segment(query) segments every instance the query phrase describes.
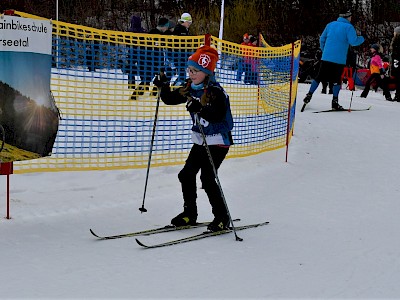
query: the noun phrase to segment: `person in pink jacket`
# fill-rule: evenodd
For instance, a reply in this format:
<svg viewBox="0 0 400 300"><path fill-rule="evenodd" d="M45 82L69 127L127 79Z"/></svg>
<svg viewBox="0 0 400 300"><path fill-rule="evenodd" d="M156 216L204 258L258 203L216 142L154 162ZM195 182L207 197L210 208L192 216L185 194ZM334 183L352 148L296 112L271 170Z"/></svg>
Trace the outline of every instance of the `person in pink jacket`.
<svg viewBox="0 0 400 300"><path fill-rule="evenodd" d="M375 81L378 86L382 89L385 97L387 101L392 101L391 95L387 84L387 80L385 80L385 71L381 57L379 52L381 47L377 43L370 46L371 56L370 63L369 63L371 75L366 82L365 87L363 91L359 97L366 98L368 94L370 89L370 85Z"/></svg>

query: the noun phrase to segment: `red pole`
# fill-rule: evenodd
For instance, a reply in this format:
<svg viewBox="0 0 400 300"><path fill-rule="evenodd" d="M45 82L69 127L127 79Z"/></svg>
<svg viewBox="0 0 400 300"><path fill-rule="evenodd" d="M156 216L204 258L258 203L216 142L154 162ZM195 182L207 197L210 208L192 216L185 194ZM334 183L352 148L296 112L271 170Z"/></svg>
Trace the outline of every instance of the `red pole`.
<svg viewBox="0 0 400 300"><path fill-rule="evenodd" d="M10 187L9 189L10 185L10 176L11 175L7 174L7 212L6 219L10 219L10 192L9 194Z"/></svg>
<svg viewBox="0 0 400 300"><path fill-rule="evenodd" d="M7 213L6 218L9 219L10 219L10 174L13 174L13 162L7 162L5 163L0 163L0 175L7 175L7 188L6 195L7 203L6 201Z"/></svg>
<svg viewBox="0 0 400 300"><path fill-rule="evenodd" d="M207 33L206 35L205 33L205 44L206 46L210 46L211 44L211 34Z"/></svg>
<svg viewBox="0 0 400 300"><path fill-rule="evenodd" d="M3 11L4 15L9 15L14 16L15 14L15 10L13 9L7 9Z"/></svg>
<svg viewBox="0 0 400 300"><path fill-rule="evenodd" d="M287 125L286 148L286 155L285 162L289 161L288 160L288 152L289 144L290 124L291 112L292 92L292 87L294 62L294 43L292 43L291 65L290 78L289 100L288 109Z"/></svg>

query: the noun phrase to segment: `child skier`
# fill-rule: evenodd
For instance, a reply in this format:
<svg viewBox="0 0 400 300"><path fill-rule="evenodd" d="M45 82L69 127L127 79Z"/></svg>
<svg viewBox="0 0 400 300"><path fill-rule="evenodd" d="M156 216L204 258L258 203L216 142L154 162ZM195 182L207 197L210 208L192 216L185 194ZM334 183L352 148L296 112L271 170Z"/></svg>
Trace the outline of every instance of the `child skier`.
<svg viewBox="0 0 400 300"><path fill-rule="evenodd" d="M209 199L215 219L208 225L208 230L215 232L227 228L230 220L224 199L216 180L213 168L205 146L208 145L216 171L228 153L229 146L233 144L231 132L233 125L233 120L230 108L229 97L221 86L215 81L214 72L218 58L218 52L210 46L202 46L187 60L189 78L183 87L170 91L169 81L164 74L154 80L154 84L161 89L161 100L168 105L176 105L186 103L186 107L190 114L193 122L192 131L192 137L193 145L183 168L178 175L182 190L184 203L184 211L171 220L171 224L176 226L195 225L197 221L197 198L196 175L201 170L200 178L204 189ZM205 140L199 127L201 125L205 136Z"/></svg>
<svg viewBox="0 0 400 300"><path fill-rule="evenodd" d="M392 101L391 95L387 85L387 81L384 78L385 71L382 60L380 54L380 50L381 46L377 44L373 44L370 48L371 53L370 68L371 75L368 79L366 83L363 91L359 97L366 98L369 92L371 83L374 81L377 83L377 86L380 86L387 101Z"/></svg>

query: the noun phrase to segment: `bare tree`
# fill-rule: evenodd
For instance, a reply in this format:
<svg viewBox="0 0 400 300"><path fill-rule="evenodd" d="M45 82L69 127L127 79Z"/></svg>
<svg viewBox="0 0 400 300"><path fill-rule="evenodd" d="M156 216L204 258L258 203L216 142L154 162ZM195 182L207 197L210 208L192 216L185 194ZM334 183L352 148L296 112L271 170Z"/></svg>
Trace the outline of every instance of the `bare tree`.
<svg viewBox="0 0 400 300"><path fill-rule="evenodd" d="M368 42L379 42L386 45L391 38L393 27L400 23L400 0L254 0L226 0L225 8L224 38L236 42L241 40L241 35L245 32L262 32L267 38L270 45L280 45L289 43L300 38L315 44L327 23L336 19L340 11L346 8L351 8L355 14L353 20L356 27L365 31ZM124 31L128 29L131 16L136 15L141 17L147 29L155 27L160 16L166 17L176 22L180 15L184 12L190 12L194 20L192 27L192 34L199 34L210 33L218 35L219 19L221 0L117 0L59 0L59 19L66 22L75 23L102 29ZM55 19L56 13L56 0L9 0L0 2L0 11L12 8L44 17Z"/></svg>

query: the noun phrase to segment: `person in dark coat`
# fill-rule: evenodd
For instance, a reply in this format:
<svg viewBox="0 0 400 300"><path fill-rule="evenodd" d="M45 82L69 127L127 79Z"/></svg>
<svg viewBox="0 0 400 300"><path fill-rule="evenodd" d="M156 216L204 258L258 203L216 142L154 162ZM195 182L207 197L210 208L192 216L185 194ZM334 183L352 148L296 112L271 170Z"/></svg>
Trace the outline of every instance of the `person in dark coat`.
<svg viewBox="0 0 400 300"><path fill-rule="evenodd" d="M141 47L136 47L132 45L127 45L127 51L126 62L123 70L128 76L128 88L134 89L131 97L132 101L136 99L136 75L142 77L143 75L138 73L138 58L141 53L146 50ZM142 27L141 22L141 18L137 16L132 16L130 21L130 25L128 31L134 33L146 33L146 30ZM139 38L139 40L143 40L143 38ZM133 41L135 40L133 37Z"/></svg>
<svg viewBox="0 0 400 300"><path fill-rule="evenodd" d="M146 74L143 79L141 84L146 87L148 87L153 79L155 75L160 73L160 71L165 71L165 57L163 48L157 47L153 47L149 46L147 50L151 51L151 55L148 55L146 60L144 63L146 70ZM168 19L164 17L160 17L157 27L150 30L148 34L168 35L170 34L169 27L170 29L170 24ZM157 40L154 41L157 46L165 46L164 42ZM156 97L157 94L157 88L155 85L151 94Z"/></svg>
<svg viewBox="0 0 400 300"><path fill-rule="evenodd" d="M128 31L130 32L139 33L146 33L146 30L142 27L141 22L141 18L137 16L132 16L131 20L130 21L130 26Z"/></svg>
<svg viewBox="0 0 400 300"><path fill-rule="evenodd" d="M176 69L176 72L178 76L174 84L174 85L179 86L183 84L185 80L186 76L186 63L188 55L187 52L190 49L179 49L182 48L189 48L183 43L178 43L175 45L175 49L172 55L173 62ZM192 23L192 16L188 13L183 13L178 21L178 22L173 31L173 35L180 36L190 36L189 29Z"/></svg>
<svg viewBox="0 0 400 300"><path fill-rule="evenodd" d="M91 72L96 71L96 67L97 65L98 67L100 58L99 59L99 54L101 46L100 41L100 37L97 35L89 34L88 37L91 38L86 41L86 56L85 58L87 67L89 72Z"/></svg>
<svg viewBox="0 0 400 300"><path fill-rule="evenodd" d="M249 68L244 62L246 54L248 54L249 51L242 47L240 49L242 53L243 56L239 56L237 64L237 68L236 79L237 81L241 81L243 72L245 72L245 77L246 75L246 71L247 73ZM241 45L246 46L252 46L252 44L250 40L250 35L247 33L246 32L243 36L243 41L241 44Z"/></svg>
<svg viewBox="0 0 400 300"><path fill-rule="evenodd" d="M210 202L214 219L208 226L209 230L214 232L223 230L227 228L230 220L229 215L224 198L215 176L214 170L219 168L226 156L233 141L231 132L234 125L230 106L229 97L221 86L216 82L214 74L218 59L218 53L215 48L208 46L201 46L187 61L189 78L185 86L172 90L170 88L169 79L162 73L160 78L156 77L154 84L161 88L161 100L168 105L174 105L185 104L192 119L192 137L193 145L183 168L178 175L182 190L184 206L184 211L171 220L171 224L176 226L195 225L197 221L197 195L196 180L198 172L201 171L200 180ZM208 155L212 157L213 165ZM207 151L207 145L210 152Z"/></svg>

